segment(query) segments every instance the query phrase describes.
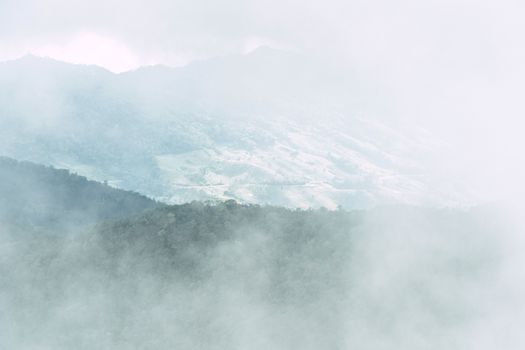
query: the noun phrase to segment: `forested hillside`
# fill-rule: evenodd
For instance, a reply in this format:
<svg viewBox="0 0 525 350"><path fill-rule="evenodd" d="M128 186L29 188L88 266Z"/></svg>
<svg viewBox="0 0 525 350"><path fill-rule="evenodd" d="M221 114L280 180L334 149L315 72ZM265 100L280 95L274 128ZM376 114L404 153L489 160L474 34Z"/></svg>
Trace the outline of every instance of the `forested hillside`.
<svg viewBox="0 0 525 350"><path fill-rule="evenodd" d="M457 329L471 326L477 314L479 291L489 291L499 261L496 223L493 219L475 212L398 207L356 212L316 210L308 211L240 204L228 201L214 205L200 202L151 209L129 218L102 222L84 234L65 239L61 236L46 237L15 245L2 244L0 268L0 325L0 344L12 349L191 349L345 349L349 348L382 349L381 344L374 343L380 333L382 342L424 349L461 348L460 339L455 337ZM105 186L93 185L93 195Z"/></svg>
<svg viewBox="0 0 525 350"><path fill-rule="evenodd" d="M93 224L101 220L122 218L138 214L146 209L156 207L158 203L140 194L121 190L94 181L90 181L84 177L73 174L66 170L52 168L27 162L21 162L8 158L0 157L0 222L3 226L10 225L27 229L44 230L48 231L67 224L74 225Z"/></svg>

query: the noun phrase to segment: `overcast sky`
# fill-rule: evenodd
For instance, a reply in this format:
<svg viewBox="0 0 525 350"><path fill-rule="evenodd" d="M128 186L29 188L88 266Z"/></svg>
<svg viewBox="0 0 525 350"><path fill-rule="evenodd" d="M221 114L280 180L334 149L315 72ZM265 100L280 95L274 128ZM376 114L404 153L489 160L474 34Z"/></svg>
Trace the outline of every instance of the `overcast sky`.
<svg viewBox="0 0 525 350"><path fill-rule="evenodd" d="M12 58L31 52L75 62L99 64L116 71L126 70L142 64L162 63L170 65L179 65L198 58L248 51L261 44L277 47L301 50L361 65L366 61L376 69L408 70L416 63L426 69L444 64L456 72L468 68L464 74L504 62L509 58L504 55L515 54L524 28L521 10L523 6L519 1L455 0L351 0L347 1L271 0L260 1L240 0L54 0L1 0L0 5L0 60ZM385 61L392 62L384 68Z"/></svg>

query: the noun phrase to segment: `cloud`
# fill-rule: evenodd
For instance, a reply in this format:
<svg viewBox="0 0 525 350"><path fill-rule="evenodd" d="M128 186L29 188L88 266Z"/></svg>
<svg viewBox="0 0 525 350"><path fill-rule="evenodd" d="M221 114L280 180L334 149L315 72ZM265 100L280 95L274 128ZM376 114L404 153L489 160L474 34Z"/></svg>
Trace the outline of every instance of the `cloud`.
<svg viewBox="0 0 525 350"><path fill-rule="evenodd" d="M44 57L50 57L60 60L78 64L92 64L105 67L114 72L122 72L137 68L147 63L140 60L137 55L124 45L111 38L103 37L93 33L85 32L75 36L68 42L61 44L50 44L31 49L31 53Z"/></svg>
<svg viewBox="0 0 525 350"><path fill-rule="evenodd" d="M460 172L462 177L474 177L481 187L509 172L518 180L523 172L520 151L524 146L518 131L525 126L520 122L523 109L519 92L525 76L523 65L525 50L521 36L525 29L523 18L525 4L515 0L490 1L486 0L402 0L398 1L376 0L278 0L228 0L222 1L200 0L4 0L0 4L0 61L33 52L75 62L98 64L115 71L127 70L138 65L159 63L178 66L199 59L235 53L246 53L261 44L300 51L329 65L352 71L368 90L370 104L385 115L380 116L395 122L418 123L431 130L451 144L452 154L443 155L446 171Z"/></svg>
<svg viewBox="0 0 525 350"><path fill-rule="evenodd" d="M457 0L429 1L402 0L394 2L382 0L325 1L273 0L262 1L240 0L213 1L209 0L104 0L28 0L22 1L4 0L0 6L0 42L10 42L21 48L55 45L57 41L70 42L82 33L92 33L119 43L134 52L145 62L157 57L168 61L159 63L170 64L174 56L205 57L241 52L256 38L262 38L262 42L276 42L281 46L294 47L311 53L373 71L392 78L402 74L412 78L410 72L418 76L424 71L427 75L436 68L441 74L446 67L448 76L476 74L485 65L501 61L505 45L512 44L512 37L517 40L522 25L519 17L513 10L522 7L511 0L505 0L496 5L488 1Z"/></svg>

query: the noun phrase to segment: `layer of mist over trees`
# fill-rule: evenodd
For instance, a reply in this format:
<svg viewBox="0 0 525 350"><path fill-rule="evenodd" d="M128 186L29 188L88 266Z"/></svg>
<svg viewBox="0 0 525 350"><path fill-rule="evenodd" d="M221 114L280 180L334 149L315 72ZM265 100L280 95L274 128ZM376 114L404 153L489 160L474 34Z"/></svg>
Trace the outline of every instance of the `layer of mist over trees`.
<svg viewBox="0 0 525 350"><path fill-rule="evenodd" d="M0 163L0 349L330 349L464 349L470 346L465 342L483 311L479 307L491 292L491 283L497 274L501 258L497 236L501 227L489 209L457 210L392 207L363 211L298 210L242 204L231 201L220 203L195 202L172 206L157 203L138 194L115 189L57 169L3 159Z"/></svg>

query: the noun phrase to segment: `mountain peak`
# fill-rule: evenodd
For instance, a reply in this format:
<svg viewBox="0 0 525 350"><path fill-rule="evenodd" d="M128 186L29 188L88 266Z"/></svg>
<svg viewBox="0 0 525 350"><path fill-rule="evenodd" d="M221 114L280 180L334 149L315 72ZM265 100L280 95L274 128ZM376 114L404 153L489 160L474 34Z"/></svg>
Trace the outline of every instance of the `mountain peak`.
<svg viewBox="0 0 525 350"><path fill-rule="evenodd" d="M75 63L58 60L52 57L36 55L32 53L27 53L21 57L1 62L0 64L12 66L21 68L19 69L34 71L40 71L48 73L65 71L70 72L78 71L101 72L108 74L113 74L112 72L102 67L95 65L91 65Z"/></svg>
<svg viewBox="0 0 525 350"><path fill-rule="evenodd" d="M52 58L48 56L42 56L31 53L28 53L16 59L10 61L13 62L36 63L48 63L46 64L53 63L70 64L70 63L62 61Z"/></svg>

